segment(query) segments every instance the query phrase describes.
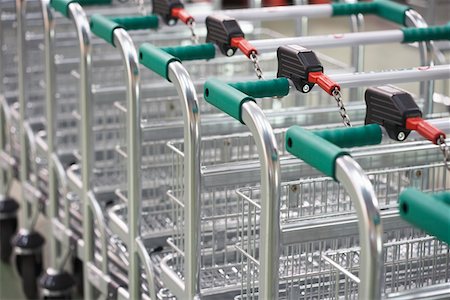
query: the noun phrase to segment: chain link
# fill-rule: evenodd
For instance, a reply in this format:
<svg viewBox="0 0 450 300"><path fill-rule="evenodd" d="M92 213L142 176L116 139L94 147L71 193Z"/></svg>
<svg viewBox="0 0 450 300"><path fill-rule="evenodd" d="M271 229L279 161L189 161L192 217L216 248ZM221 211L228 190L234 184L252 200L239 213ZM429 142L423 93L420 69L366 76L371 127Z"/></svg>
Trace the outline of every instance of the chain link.
<svg viewBox="0 0 450 300"><path fill-rule="evenodd" d="M437 141L437 143L439 147L443 154L444 159L444 163L445 167L449 172L450 170L450 150L448 145L445 140L444 136L441 135Z"/></svg>
<svg viewBox="0 0 450 300"><path fill-rule="evenodd" d="M339 112L342 118L343 122L346 127L352 127L349 116L348 115L346 109L342 100L342 95L339 89L335 88L332 92L332 96L333 96L337 103L338 109L339 107Z"/></svg>
<svg viewBox="0 0 450 300"><path fill-rule="evenodd" d="M195 31L195 26L196 24L194 20L192 19L191 18L187 24L187 25L190 30L191 34L191 39L194 44L198 44L199 43L199 39Z"/></svg>
<svg viewBox="0 0 450 300"><path fill-rule="evenodd" d="M254 70L256 75L258 78L258 79L262 80L264 79L263 74L263 73L259 64L258 57L255 52L252 52L250 55L250 59L252 62L254 66Z"/></svg>
<svg viewBox="0 0 450 300"><path fill-rule="evenodd" d="M138 12L142 15L147 15L147 9L146 11L144 0L134 0L134 1L138 7Z"/></svg>

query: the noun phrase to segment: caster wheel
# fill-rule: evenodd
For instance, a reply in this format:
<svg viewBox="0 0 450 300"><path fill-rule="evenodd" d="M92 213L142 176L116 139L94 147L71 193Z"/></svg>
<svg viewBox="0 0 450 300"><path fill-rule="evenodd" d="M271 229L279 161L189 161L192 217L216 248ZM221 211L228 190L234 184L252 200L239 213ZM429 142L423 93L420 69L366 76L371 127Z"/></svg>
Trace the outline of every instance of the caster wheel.
<svg viewBox="0 0 450 300"><path fill-rule="evenodd" d="M0 201L0 258L2 262L6 263L10 263L10 258L13 248L11 242L13 236L17 229L17 211L19 206L15 200L11 198L6 198Z"/></svg>
<svg viewBox="0 0 450 300"><path fill-rule="evenodd" d="M80 295L80 296L84 294L83 291L83 263L80 259L76 258L73 258L72 262L72 266L73 274L75 282L75 289L76 294Z"/></svg>
<svg viewBox="0 0 450 300"><path fill-rule="evenodd" d="M38 278L43 271L42 247L44 244L44 238L38 233L21 230L12 240L14 246L15 256L15 263L17 271L21 278L23 291L27 299L36 299L39 297L38 288Z"/></svg>
<svg viewBox="0 0 450 300"><path fill-rule="evenodd" d="M74 289L75 283L74 279L72 275L65 271L57 271L52 269L48 269L45 273L40 279L39 282L41 290L41 294L44 299L71 299L72 293Z"/></svg>

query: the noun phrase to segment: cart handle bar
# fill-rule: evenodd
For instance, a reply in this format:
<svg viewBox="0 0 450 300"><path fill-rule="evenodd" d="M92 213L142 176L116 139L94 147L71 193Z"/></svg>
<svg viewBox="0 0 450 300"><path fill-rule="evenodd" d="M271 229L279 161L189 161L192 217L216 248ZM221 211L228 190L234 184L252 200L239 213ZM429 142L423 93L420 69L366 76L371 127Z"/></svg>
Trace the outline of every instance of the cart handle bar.
<svg viewBox="0 0 450 300"><path fill-rule="evenodd" d="M94 14L91 18L90 23L91 29L94 34L103 39L107 42L114 46L114 30L120 28L127 30L135 30L154 29L158 28L159 24L159 20L156 15L134 16L108 17L98 14Z"/></svg>
<svg viewBox="0 0 450 300"><path fill-rule="evenodd" d="M214 44L210 43L206 43L197 45L178 46L161 48L156 47L148 43L144 43L140 48L140 62L145 66L168 80L168 65L171 61L204 60L215 58L217 50ZM450 40L450 23L440 26L435 26L423 28L405 28L401 29L403 36L403 43L419 42L435 40Z"/></svg>
<svg viewBox="0 0 450 300"><path fill-rule="evenodd" d="M431 194L424 193L416 189L408 188L401 193L399 199L399 208L401 217L408 222L443 241L450 245L450 192L446 192Z"/></svg>
<svg viewBox="0 0 450 300"><path fill-rule="evenodd" d="M332 4L332 16L344 16L358 14L374 14L383 19L402 25L406 25L405 22L406 11L410 10L410 7L393 2L395 1L381 0L375 0L371 2L347 3L336 3Z"/></svg>
<svg viewBox="0 0 450 300"><path fill-rule="evenodd" d="M376 124L370 124L362 126L343 128L331 129L316 131L309 131L297 125L289 128L286 133L286 150L290 153L306 162L326 175L331 177L336 180L335 168L337 159L342 156L351 155L341 147L347 148L381 144L382 136L382 131L380 125Z"/></svg>
<svg viewBox="0 0 450 300"><path fill-rule="evenodd" d="M50 2L50 6L62 14L67 18L69 18L69 14L68 7L71 3L77 3L83 6L105 5L110 5L112 2L112 0L51 0Z"/></svg>

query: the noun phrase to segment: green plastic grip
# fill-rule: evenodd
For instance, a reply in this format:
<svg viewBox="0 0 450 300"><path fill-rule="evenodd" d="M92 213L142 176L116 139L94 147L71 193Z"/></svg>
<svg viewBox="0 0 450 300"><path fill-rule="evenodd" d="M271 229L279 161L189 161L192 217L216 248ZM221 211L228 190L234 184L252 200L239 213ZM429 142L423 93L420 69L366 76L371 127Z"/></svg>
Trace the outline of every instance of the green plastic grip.
<svg viewBox="0 0 450 300"><path fill-rule="evenodd" d="M215 57L216 51L214 44L210 43L203 43L205 44L192 45L160 48L164 51L171 55L176 57L182 61L195 60L199 60L203 59L207 60Z"/></svg>
<svg viewBox="0 0 450 300"><path fill-rule="evenodd" d="M94 34L103 39L107 42L114 46L114 30L118 28L123 28L127 30L153 29L158 27L158 17L154 15L140 16L113 17L107 17L98 14L94 14L91 18L90 23L91 29Z"/></svg>
<svg viewBox="0 0 450 300"><path fill-rule="evenodd" d="M345 128L331 129L316 131L309 131L297 126L293 126L289 128L286 134L286 148L288 152L301 159L322 172L326 175L335 178L335 160L342 155L350 155L345 151L340 148L348 148L379 144L382 139L382 132L381 127L377 124L370 124L364 126Z"/></svg>
<svg viewBox="0 0 450 300"><path fill-rule="evenodd" d="M68 6L72 3L78 3L83 6L96 5L110 5L112 2L112 0L51 0L50 2L50 6L62 14L67 18L69 17L68 12Z"/></svg>
<svg viewBox="0 0 450 300"><path fill-rule="evenodd" d="M374 14L380 17L393 22L401 25L405 25L405 15L406 11L410 9L408 6L402 5L393 1L385 0L375 0L371 2L349 3L333 3L332 6L333 12L332 16L344 16L361 13L362 14Z"/></svg>
<svg viewBox="0 0 450 300"><path fill-rule="evenodd" d="M440 26L435 26L423 28L413 28L411 27L402 29L404 38L402 42L405 43L419 42L423 41L438 40L450 40L450 23Z"/></svg>
<svg viewBox="0 0 450 300"><path fill-rule="evenodd" d="M241 107L245 102L250 101L255 101L253 98L227 84L216 79L207 80L204 86L204 97L207 102L213 105L229 115L242 123L244 123L242 119Z"/></svg>
<svg viewBox="0 0 450 300"><path fill-rule="evenodd" d="M179 59L173 56L159 48L149 43L145 43L140 46L139 51L139 60L141 64L150 69L164 78L170 81L168 75L168 66L171 62L176 61L180 61Z"/></svg>
<svg viewBox="0 0 450 300"><path fill-rule="evenodd" d="M450 245L450 193L441 193L433 195L424 193L414 189L409 188L404 190L400 195L399 200L399 208L401 217L408 222L443 241Z"/></svg>
<svg viewBox="0 0 450 300"><path fill-rule="evenodd" d="M286 133L286 149L288 152L301 159L313 167L317 169L326 175L335 179L335 162L337 158L345 155L349 155L349 153L330 142L322 138L318 135L299 126L291 126Z"/></svg>
<svg viewBox="0 0 450 300"><path fill-rule="evenodd" d="M241 82L229 83L229 85L246 94L250 96L255 98L274 97L280 97L288 95L290 86L287 78L276 78L278 79L267 80L263 80L248 82Z"/></svg>
<svg viewBox="0 0 450 300"><path fill-rule="evenodd" d="M355 127L345 128L340 128L328 130L313 131L315 134L339 147L346 148L358 147L372 145L376 145L381 143L382 137L382 132L381 127L377 124L370 124L368 125Z"/></svg>

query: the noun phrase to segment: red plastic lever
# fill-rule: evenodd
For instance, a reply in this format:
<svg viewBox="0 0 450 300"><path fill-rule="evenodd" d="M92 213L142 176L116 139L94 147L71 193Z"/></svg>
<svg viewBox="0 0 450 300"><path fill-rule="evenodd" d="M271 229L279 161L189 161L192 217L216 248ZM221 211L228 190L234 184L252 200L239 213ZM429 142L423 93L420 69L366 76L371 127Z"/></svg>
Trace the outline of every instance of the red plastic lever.
<svg viewBox="0 0 450 300"><path fill-rule="evenodd" d="M310 72L308 75L308 81L312 83L318 84L321 88L329 94L332 95L333 91L336 89L340 90L340 85L335 82L331 80L328 76L321 72Z"/></svg>
<svg viewBox="0 0 450 300"><path fill-rule="evenodd" d="M419 117L411 117L406 120L406 128L409 130L414 130L416 131L422 136L435 144L437 144L437 142L441 136L444 138L446 137L445 133L440 130L421 118Z"/></svg>
<svg viewBox="0 0 450 300"><path fill-rule="evenodd" d="M257 54L257 52L256 48L249 43L245 38L241 37L235 37L231 39L231 43L230 43L232 47L236 47L244 54L248 57L253 53Z"/></svg>
<svg viewBox="0 0 450 300"><path fill-rule="evenodd" d="M195 19L183 8L173 8L171 12L172 16L182 21L183 23L188 24L188 23L193 21Z"/></svg>

